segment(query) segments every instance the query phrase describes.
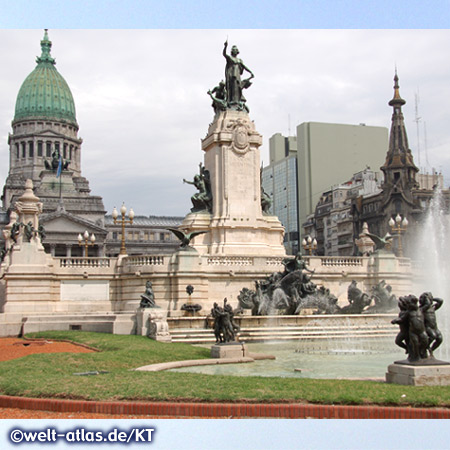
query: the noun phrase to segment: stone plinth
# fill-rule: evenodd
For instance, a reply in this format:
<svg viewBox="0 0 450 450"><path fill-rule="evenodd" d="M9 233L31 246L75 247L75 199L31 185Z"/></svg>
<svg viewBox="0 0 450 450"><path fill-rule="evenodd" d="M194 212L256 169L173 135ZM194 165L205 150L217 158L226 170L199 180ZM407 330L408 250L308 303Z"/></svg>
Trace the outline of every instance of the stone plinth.
<svg viewBox="0 0 450 450"><path fill-rule="evenodd" d="M136 312L137 331L136 334L149 337L151 339L163 342L171 342L171 338L167 321L167 311L156 308L139 308Z"/></svg>
<svg viewBox="0 0 450 450"><path fill-rule="evenodd" d="M244 357L248 356L248 351L246 345L242 343L230 342L231 343L216 344L211 347L211 358L237 358Z"/></svg>
<svg viewBox="0 0 450 450"><path fill-rule="evenodd" d="M386 374L386 382L388 383L405 385L424 386L445 386L450 385L450 363L444 363L437 365L428 364L426 365L416 365L395 363L388 366L388 370Z"/></svg>
<svg viewBox="0 0 450 450"><path fill-rule="evenodd" d="M213 210L212 214L204 213L188 213L180 228L190 231L207 229L209 232L195 238L191 245L202 255L285 256L283 241L284 229L277 217L264 215L261 206L260 154L259 148L262 143L262 138L247 112L227 110L217 115L209 127L207 135L202 142L202 148L205 153L204 165L210 174Z"/></svg>

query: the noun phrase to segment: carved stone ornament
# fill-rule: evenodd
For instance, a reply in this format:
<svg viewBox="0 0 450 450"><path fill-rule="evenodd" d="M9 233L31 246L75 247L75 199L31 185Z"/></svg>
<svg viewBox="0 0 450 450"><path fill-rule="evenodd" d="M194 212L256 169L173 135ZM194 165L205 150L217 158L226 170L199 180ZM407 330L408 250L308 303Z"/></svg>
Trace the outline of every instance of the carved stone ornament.
<svg viewBox="0 0 450 450"><path fill-rule="evenodd" d="M236 120L231 122L226 127L231 128L232 132L232 138L231 147L234 152L240 154L244 154L248 152L250 148L249 144L249 140L250 128L247 122L241 119Z"/></svg>

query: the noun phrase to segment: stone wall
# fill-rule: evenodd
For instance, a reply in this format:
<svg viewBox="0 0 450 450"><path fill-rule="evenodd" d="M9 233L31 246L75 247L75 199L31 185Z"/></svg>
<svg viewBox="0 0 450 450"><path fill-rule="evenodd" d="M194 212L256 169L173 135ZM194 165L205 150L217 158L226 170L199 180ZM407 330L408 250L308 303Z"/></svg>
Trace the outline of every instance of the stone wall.
<svg viewBox="0 0 450 450"><path fill-rule="evenodd" d="M152 281L156 302L160 307L169 311L172 316L182 315L181 306L189 300L185 288L190 284L195 288L190 301L202 305L202 312L209 312L214 302L222 302L225 297L236 308L238 303L237 296L242 288L254 288L254 281L265 277L274 272L283 270L282 258L242 257L235 256L221 257L202 256L195 252L181 251L171 255L134 256L119 258L55 258L45 255L47 264L23 266L13 264L4 270L3 312L114 312L132 312L137 308L147 280ZM361 290L368 292L372 286L383 280L392 286L396 296L414 292L409 259L397 259L392 255L379 255L368 257L306 257L310 269L315 271L312 279L318 286L323 285L338 297L340 304L347 304L347 289L352 280L356 280Z"/></svg>

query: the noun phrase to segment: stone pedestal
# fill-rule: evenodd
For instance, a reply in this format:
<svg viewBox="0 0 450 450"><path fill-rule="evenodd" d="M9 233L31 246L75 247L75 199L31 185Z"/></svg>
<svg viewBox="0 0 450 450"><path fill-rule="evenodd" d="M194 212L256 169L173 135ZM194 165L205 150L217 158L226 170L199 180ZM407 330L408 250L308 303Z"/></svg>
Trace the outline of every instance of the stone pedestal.
<svg viewBox="0 0 450 450"><path fill-rule="evenodd" d="M261 205L260 155L259 148L262 143L262 137L257 131L247 112L227 110L217 115L208 130L207 136L202 140L202 148L205 153L204 165L210 174L213 210L212 214L204 213L192 213L187 215L181 227L187 231L208 230L210 232L196 237L191 245L202 255L247 256L286 256L283 241L284 229L277 217L263 215Z"/></svg>
<svg viewBox="0 0 450 450"><path fill-rule="evenodd" d="M171 337L167 321L167 311L161 310L157 308L140 308L136 311L137 331L137 335L147 336L151 339L163 342L171 342Z"/></svg>
<svg viewBox="0 0 450 450"><path fill-rule="evenodd" d="M450 385L450 363L444 363L436 365L429 364L425 365L416 365L395 363L388 366L388 370L386 374L386 382L388 383L405 385L424 386L445 386Z"/></svg>
<svg viewBox="0 0 450 450"><path fill-rule="evenodd" d="M211 358L239 358L248 356L248 351L246 345L242 343L234 342L229 343L216 344L211 347Z"/></svg>

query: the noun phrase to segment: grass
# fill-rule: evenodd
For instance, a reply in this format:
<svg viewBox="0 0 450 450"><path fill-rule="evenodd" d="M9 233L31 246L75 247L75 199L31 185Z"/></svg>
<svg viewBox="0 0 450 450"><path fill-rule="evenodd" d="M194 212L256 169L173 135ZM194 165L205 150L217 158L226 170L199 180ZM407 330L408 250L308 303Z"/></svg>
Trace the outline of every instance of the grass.
<svg viewBox="0 0 450 450"><path fill-rule="evenodd" d="M131 369L145 365L168 361L208 358L211 350L180 343L166 344L157 342L141 336L125 336L85 332L70 331L35 333L27 337L44 337L50 339L67 339L97 348L101 352L85 354L77 353L37 354L10 361L0 362L0 393L6 395L97 400L179 400L198 401L305 402L329 404L366 404L450 407L450 387L439 386L427 387L401 386L369 381L300 379L296 378L226 376L168 372L138 372ZM77 376L73 373L104 370L109 373L92 376Z"/></svg>

